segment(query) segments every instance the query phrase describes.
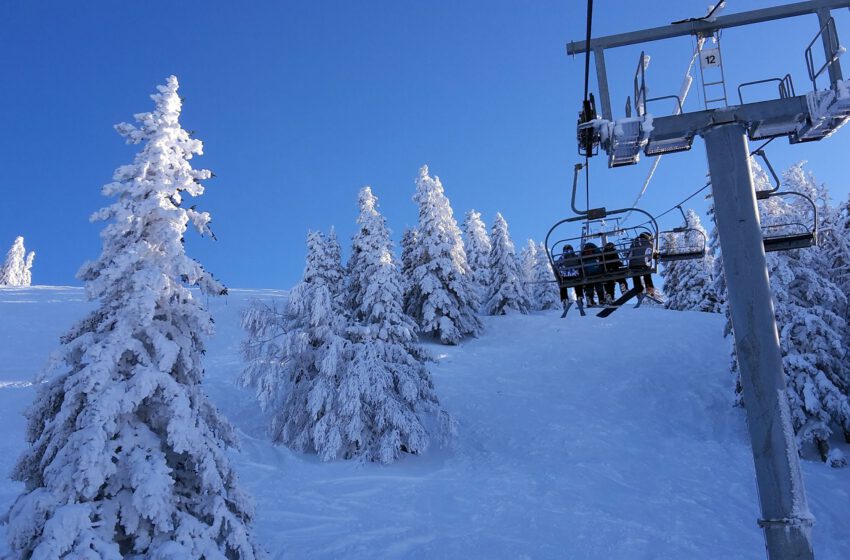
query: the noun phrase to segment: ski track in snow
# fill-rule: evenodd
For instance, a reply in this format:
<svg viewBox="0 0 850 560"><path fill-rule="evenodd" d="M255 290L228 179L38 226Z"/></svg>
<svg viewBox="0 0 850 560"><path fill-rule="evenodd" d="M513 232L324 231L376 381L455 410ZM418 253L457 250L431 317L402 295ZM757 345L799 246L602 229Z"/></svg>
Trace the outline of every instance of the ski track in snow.
<svg viewBox="0 0 850 560"><path fill-rule="evenodd" d="M251 298L283 298L286 292L271 290L232 290L227 298L209 298L218 331L207 349L205 389L240 432L242 449L231 454L244 487L256 497L256 536L273 558L326 559L338 558L639 559L751 559L764 557L753 470L743 411L733 408L732 379L728 372L728 340L722 339L722 316L626 308L604 320L572 314L562 321L556 312L485 318L485 335L456 347L428 345L436 360L431 366L440 401L458 420L458 435L446 449L434 446L423 456L405 457L389 466L340 461L327 463L271 445L265 434L265 421L250 391L233 385L241 369L239 312ZM7 476L25 443L23 412L34 395L32 380L66 331L92 307L79 287L0 289L0 416L4 436L0 441L0 468ZM850 469L834 469L806 460L803 466L810 507L815 516L814 540L817 559L850 558ZM22 487L5 476L0 480L0 515L4 514ZM0 558L7 552L4 528L0 525Z"/></svg>

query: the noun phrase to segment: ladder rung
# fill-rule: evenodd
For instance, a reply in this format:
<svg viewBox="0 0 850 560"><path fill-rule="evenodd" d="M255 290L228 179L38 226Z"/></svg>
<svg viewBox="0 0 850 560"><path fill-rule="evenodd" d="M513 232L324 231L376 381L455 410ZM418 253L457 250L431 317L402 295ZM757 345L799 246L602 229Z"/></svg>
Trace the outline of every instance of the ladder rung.
<svg viewBox="0 0 850 560"><path fill-rule="evenodd" d="M722 84L725 82L722 80L718 81L710 82L705 82L704 85L706 86L713 85Z"/></svg>
<svg viewBox="0 0 850 560"><path fill-rule="evenodd" d="M722 98L708 99L704 102L708 103L717 102L723 101L724 103L728 100L727 99L726 97L720 97Z"/></svg>

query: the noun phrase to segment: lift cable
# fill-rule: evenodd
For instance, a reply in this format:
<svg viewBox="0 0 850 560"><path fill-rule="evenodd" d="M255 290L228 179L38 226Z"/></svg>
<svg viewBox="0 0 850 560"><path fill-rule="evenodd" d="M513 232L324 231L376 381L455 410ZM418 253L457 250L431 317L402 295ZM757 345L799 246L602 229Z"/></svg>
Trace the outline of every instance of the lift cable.
<svg viewBox="0 0 850 560"><path fill-rule="evenodd" d="M589 78L590 56L590 48L587 48L585 54L584 94L584 100L585 102L589 100ZM588 0L587 5L586 28L586 45L590 45L591 36L592 18L593 0Z"/></svg>
<svg viewBox="0 0 850 560"><path fill-rule="evenodd" d="M583 114L589 117L589 109L590 105L589 82L590 56L590 49L588 48L585 53L584 84ZM589 46L592 35L592 24L593 0L587 0L586 29L586 45ZM586 207L590 209L589 188L589 154L585 154L585 180L586 202Z"/></svg>

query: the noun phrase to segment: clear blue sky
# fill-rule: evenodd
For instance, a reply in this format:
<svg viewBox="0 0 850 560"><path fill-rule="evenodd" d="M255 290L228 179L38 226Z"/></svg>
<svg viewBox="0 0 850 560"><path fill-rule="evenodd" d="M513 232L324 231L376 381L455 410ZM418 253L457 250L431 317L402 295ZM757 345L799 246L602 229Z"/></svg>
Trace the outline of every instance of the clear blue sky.
<svg viewBox="0 0 850 560"><path fill-rule="evenodd" d="M441 177L459 220L470 207L482 211L489 224L497 210L505 215L518 246L528 237L542 238L551 223L566 215L572 168L576 161L575 120L580 103L583 61L565 56L565 42L584 37L584 2L563 0L347 1L148 1L144 2L7 0L0 7L0 58L4 87L0 89L0 252L21 234L38 254L33 275L36 284L78 284L73 275L83 261L98 256L100 224L88 224L88 215L108 202L98 192L117 166L129 162L134 154L111 127L153 106L147 96L170 74L177 74L185 101L182 123L204 141L206 155L195 162L216 172L198 206L211 212L219 241L188 239L189 252L231 287L288 287L301 276L306 230L336 226L345 247L353 231L358 188L371 184L398 240L404 227L416 223L416 209L411 200L417 168L425 162ZM792 72L799 93L807 88L803 50L818 28L813 17L728 31L722 40L731 94L737 83ZM687 0L622 1L596 0L595 36L649 27L704 13L707 2ZM850 189L845 162L850 144L850 128L823 142L790 147L784 139L773 142L769 154L779 169L801 159L843 199ZM669 156L663 160L643 204L648 211L662 211L702 185L706 169L704 150L699 140L691 152ZM653 58L647 77L652 96L677 93L692 47L690 38L645 45ZM592 161L592 203L616 206L632 203L650 163L610 171L599 157ZM629 92L640 47L611 51L608 61L615 111L620 111ZM760 0L729 0L727 13L775 4ZM843 9L838 16L839 36L850 37L850 15ZM698 108L694 89L690 109Z"/></svg>

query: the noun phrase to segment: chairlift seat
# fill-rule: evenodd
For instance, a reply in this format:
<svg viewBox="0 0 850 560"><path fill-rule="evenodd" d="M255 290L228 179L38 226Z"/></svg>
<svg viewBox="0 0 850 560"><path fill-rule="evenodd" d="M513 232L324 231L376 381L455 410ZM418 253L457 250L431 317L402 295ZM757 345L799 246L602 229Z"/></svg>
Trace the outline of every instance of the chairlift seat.
<svg viewBox="0 0 850 560"><path fill-rule="evenodd" d="M764 248L765 252L769 252L809 248L817 244L815 235L812 233L804 233L800 234L763 237Z"/></svg>
<svg viewBox="0 0 850 560"><path fill-rule="evenodd" d="M677 251L659 253L658 258L658 262L669 262L700 259L704 258L706 254L705 247L700 250L676 252Z"/></svg>

